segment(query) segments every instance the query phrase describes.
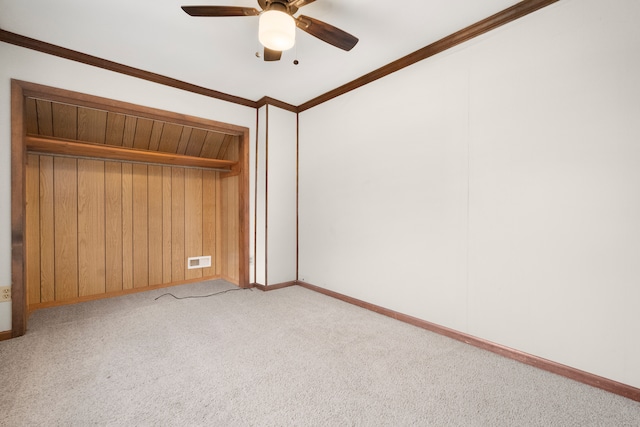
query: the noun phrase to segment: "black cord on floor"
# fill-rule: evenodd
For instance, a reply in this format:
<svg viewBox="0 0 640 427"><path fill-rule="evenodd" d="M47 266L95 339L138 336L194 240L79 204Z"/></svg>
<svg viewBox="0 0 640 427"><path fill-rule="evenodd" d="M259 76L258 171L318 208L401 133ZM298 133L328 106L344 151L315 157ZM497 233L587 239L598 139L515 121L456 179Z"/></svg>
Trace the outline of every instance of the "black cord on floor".
<svg viewBox="0 0 640 427"><path fill-rule="evenodd" d="M234 289L230 289L206 295L194 295L190 296L178 297L171 293L166 293L159 296L154 299L154 300L158 300L160 298L164 296L170 296L178 300L194 298L206 298L227 293L228 292L246 290L254 291L250 288L232 288Z"/></svg>

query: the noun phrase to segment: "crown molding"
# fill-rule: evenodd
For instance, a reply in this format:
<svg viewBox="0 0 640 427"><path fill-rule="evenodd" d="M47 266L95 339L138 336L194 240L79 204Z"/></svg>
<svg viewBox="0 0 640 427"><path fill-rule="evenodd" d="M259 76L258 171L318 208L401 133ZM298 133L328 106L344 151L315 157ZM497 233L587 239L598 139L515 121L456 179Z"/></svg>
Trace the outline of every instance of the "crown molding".
<svg viewBox="0 0 640 427"><path fill-rule="evenodd" d="M203 87L154 73L107 60L0 29L0 41L86 64L198 94L257 109L268 104L296 113L302 112L421 61L486 33L559 1L560 0L524 0L508 8L437 41L414 52L297 106L266 96L257 101L250 100Z"/></svg>
<svg viewBox="0 0 640 427"><path fill-rule="evenodd" d="M251 100L228 94L175 79L151 72L132 67L73 50L62 47L38 40L0 29L0 41L59 57L82 63L115 72L149 81L194 93L214 98L249 107L256 108L256 102Z"/></svg>
<svg viewBox="0 0 640 427"><path fill-rule="evenodd" d="M289 111L296 113L298 112L298 107L270 97L265 96L256 102L258 109L266 105L270 105Z"/></svg>
<svg viewBox="0 0 640 427"><path fill-rule="evenodd" d="M401 58L328 92L306 102L298 106L298 112L302 112L388 75L470 40L554 3L560 0L524 0L517 4L435 42Z"/></svg>

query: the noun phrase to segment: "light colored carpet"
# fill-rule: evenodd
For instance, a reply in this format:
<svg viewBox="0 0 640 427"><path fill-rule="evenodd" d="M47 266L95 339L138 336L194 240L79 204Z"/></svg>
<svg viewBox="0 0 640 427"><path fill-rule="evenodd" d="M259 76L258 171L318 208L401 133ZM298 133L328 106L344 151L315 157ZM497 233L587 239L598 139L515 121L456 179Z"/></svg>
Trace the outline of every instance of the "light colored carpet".
<svg viewBox="0 0 640 427"><path fill-rule="evenodd" d="M221 280L165 289L106 300L36 311L30 318L26 336L0 343L0 426L85 426L90 425L137 426L430 426L640 426L640 403L635 402L534 368L298 287L268 292L240 290L200 299L154 298L168 291L179 296L208 294L234 287Z"/></svg>

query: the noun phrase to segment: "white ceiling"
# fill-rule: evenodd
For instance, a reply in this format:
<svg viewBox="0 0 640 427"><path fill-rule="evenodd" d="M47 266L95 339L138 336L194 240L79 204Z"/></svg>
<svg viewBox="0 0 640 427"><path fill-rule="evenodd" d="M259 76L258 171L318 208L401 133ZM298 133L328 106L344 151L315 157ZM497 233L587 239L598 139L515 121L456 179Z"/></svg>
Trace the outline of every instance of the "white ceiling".
<svg viewBox="0 0 640 427"><path fill-rule="evenodd" d="M221 5L254 7L260 9L256 0L27 0L0 0L0 29L176 79L254 101L267 96L295 105L299 105L517 3L511 0L318 0L300 9L296 15L304 14L336 26L359 38L359 43L348 53L321 41L297 29L297 46L283 54L280 62L264 62L254 54L262 50L257 39L258 17L195 18L180 10L180 5ZM292 64L297 57L299 65Z"/></svg>

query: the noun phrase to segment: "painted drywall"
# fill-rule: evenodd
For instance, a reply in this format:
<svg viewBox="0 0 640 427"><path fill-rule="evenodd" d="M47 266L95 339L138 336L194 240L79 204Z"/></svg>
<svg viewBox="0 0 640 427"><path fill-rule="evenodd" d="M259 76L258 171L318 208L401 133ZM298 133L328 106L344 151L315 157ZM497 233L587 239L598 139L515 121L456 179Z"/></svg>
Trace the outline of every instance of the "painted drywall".
<svg viewBox="0 0 640 427"><path fill-rule="evenodd" d="M267 191L267 178L266 145L268 128L267 123L267 105L258 109L258 127L257 150L250 154L255 157L256 167L255 174L257 197L254 202L256 215L255 220L256 227L255 236L255 283L263 285L267 283L266 257L267 251L266 241L267 201L266 197Z"/></svg>
<svg viewBox="0 0 640 427"><path fill-rule="evenodd" d="M296 280L296 183L297 167L296 163L297 141L297 121L296 114L273 106L269 106L268 113L269 128L268 143L268 181L267 196L268 200L267 221L267 246L268 260L267 285L273 285Z"/></svg>
<svg viewBox="0 0 640 427"><path fill-rule="evenodd" d="M640 25L640 3L632 0L563 0L511 24L300 114L299 274L301 280L633 386L640 387L640 320L638 306L640 299L640 101Z"/></svg>
<svg viewBox="0 0 640 427"><path fill-rule="evenodd" d="M256 154L258 198L256 204L256 283L269 286L296 280L296 187L297 161L296 157L297 131L297 118L296 114L271 105L265 105L258 110L258 146Z"/></svg>
<svg viewBox="0 0 640 427"><path fill-rule="evenodd" d="M55 57L4 43L0 43L0 286L11 284L11 239L10 216L11 187L10 174L10 79L16 79L104 97L170 111L201 117L246 127L250 129L250 138L255 140L255 109L234 104L164 86ZM0 303L0 331L10 330L10 303Z"/></svg>

